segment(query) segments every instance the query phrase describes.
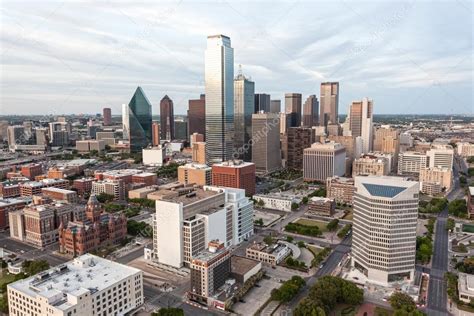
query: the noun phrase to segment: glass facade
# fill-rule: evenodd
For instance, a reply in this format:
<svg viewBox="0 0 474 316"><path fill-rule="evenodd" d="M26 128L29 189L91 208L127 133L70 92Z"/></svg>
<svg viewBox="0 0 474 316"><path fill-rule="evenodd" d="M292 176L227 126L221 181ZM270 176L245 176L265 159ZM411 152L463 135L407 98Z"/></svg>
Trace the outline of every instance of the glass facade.
<svg viewBox="0 0 474 316"><path fill-rule="evenodd" d="M141 150L151 144L152 140L152 118L151 105L144 93L141 87L138 86L128 106L128 114L130 149L131 152L141 152Z"/></svg>
<svg viewBox="0 0 474 316"><path fill-rule="evenodd" d="M251 146L249 146L249 142L252 132L252 116L254 109L254 92L255 90L253 82L241 75L239 75L234 81L234 149L233 158L240 159L247 161L251 161L252 157L251 152ZM244 147L245 143L248 145Z"/></svg>
<svg viewBox="0 0 474 316"><path fill-rule="evenodd" d="M232 159L233 148L234 96L234 63L233 50L229 37L222 35L208 36L207 43L207 48L205 54L205 62L206 116L206 158L209 164L213 164Z"/></svg>

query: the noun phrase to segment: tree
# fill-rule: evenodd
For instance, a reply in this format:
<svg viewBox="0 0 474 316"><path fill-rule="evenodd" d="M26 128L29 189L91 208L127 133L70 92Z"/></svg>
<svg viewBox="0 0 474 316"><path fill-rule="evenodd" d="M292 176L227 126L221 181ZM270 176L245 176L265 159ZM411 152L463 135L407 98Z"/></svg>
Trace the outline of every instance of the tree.
<svg viewBox="0 0 474 316"><path fill-rule="evenodd" d="M416 310L416 304L412 298L408 294L401 292L395 292L390 296L389 300L391 307L395 310L401 310L409 312Z"/></svg>
<svg viewBox="0 0 474 316"><path fill-rule="evenodd" d="M156 312L152 313L152 316L184 316L184 310L180 308L176 308L171 307L167 308L160 308L158 312Z"/></svg>
<svg viewBox="0 0 474 316"><path fill-rule="evenodd" d="M292 243L294 239L292 236L287 236L286 241L290 243Z"/></svg>
<svg viewBox="0 0 474 316"><path fill-rule="evenodd" d="M462 199L458 199L449 203L448 208L448 213L452 215L457 217L466 218L467 216L467 207L466 200Z"/></svg>
<svg viewBox="0 0 474 316"><path fill-rule="evenodd" d="M259 199L257 203L257 206L261 208L264 207L265 203L262 199Z"/></svg>
<svg viewBox="0 0 474 316"><path fill-rule="evenodd" d="M263 240L264 242L265 243L269 245L273 244L274 242L274 240L272 236L268 235L269 236L265 236Z"/></svg>
<svg viewBox="0 0 474 316"><path fill-rule="evenodd" d="M303 196L302 202L303 204L307 204L309 199L308 198L306 195L304 198Z"/></svg>
<svg viewBox="0 0 474 316"><path fill-rule="evenodd" d="M100 193L100 194L96 196L97 200L101 203L105 203L114 200L114 196L106 193Z"/></svg>
<svg viewBox="0 0 474 316"><path fill-rule="evenodd" d="M299 208L299 204L298 203L294 203L294 201L291 205L291 210L295 210Z"/></svg>
<svg viewBox="0 0 474 316"><path fill-rule="evenodd" d="M335 231L338 227L339 221L338 219L334 219L330 221L327 225L328 226L326 226L329 231Z"/></svg>
<svg viewBox="0 0 474 316"><path fill-rule="evenodd" d="M30 276L34 275L42 271L49 269L49 263L45 260L32 260L34 261L25 260L22 264L22 266L24 270L24 272Z"/></svg>
<svg viewBox="0 0 474 316"><path fill-rule="evenodd" d="M298 241L297 246L300 248L305 248L306 246L305 242L303 241Z"/></svg>
<svg viewBox="0 0 474 316"><path fill-rule="evenodd" d="M455 223L454 219L449 218L447 219L446 230L451 231L453 231L455 227Z"/></svg>

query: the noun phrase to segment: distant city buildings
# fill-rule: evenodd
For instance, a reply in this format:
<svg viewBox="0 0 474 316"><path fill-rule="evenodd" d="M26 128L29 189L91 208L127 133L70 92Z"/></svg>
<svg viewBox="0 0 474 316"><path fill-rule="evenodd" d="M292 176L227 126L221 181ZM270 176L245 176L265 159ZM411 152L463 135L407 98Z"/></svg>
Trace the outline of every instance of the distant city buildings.
<svg viewBox="0 0 474 316"><path fill-rule="evenodd" d="M109 108L103 108L103 124L104 126L108 126L112 125L112 118L111 109Z"/></svg>
<svg viewBox="0 0 474 316"><path fill-rule="evenodd" d="M207 46L205 54L206 119L206 158L209 164L219 163L232 159L233 148L234 94L234 63L233 49L231 46L231 41L229 37L222 35L216 35L207 37Z"/></svg>
<svg viewBox="0 0 474 316"><path fill-rule="evenodd" d="M338 113L339 101L339 82L321 82L320 97L320 112L319 119L320 121L319 126L326 126L330 123L334 124L338 123L338 119L339 111Z"/></svg>
<svg viewBox="0 0 474 316"><path fill-rule="evenodd" d="M414 280L416 250L416 232L418 213L419 191L419 183L395 177L369 177L355 177L354 210L352 256L352 266L359 270L367 277L370 282L386 285L399 280Z"/></svg>
<svg viewBox="0 0 474 316"><path fill-rule="evenodd" d="M428 159L426 155L422 153L410 151L400 152L398 158L398 174L400 175L419 174L421 169L426 167Z"/></svg>
<svg viewBox="0 0 474 316"><path fill-rule="evenodd" d="M234 80L234 144L233 159L242 159L249 162L252 158L252 148L249 142L252 136L252 115L254 112L255 102L257 98L255 94L255 86L254 82L250 80L240 73Z"/></svg>
<svg viewBox="0 0 474 316"><path fill-rule="evenodd" d="M356 137L360 136L362 140L362 153L368 153L372 151L373 143L373 101L363 97L362 101L353 101L350 107L348 117L351 134L351 136Z"/></svg>
<svg viewBox="0 0 474 316"><path fill-rule="evenodd" d="M280 113L281 111L281 100L271 100L270 103L270 112L273 113Z"/></svg>
<svg viewBox="0 0 474 316"><path fill-rule="evenodd" d="M202 186L207 185L211 185L212 179L212 168L204 164L191 163L178 167L178 182L185 184L194 184Z"/></svg>
<svg viewBox="0 0 474 316"><path fill-rule="evenodd" d="M457 154L463 157L467 157L474 156L474 144L466 142L458 142L457 145Z"/></svg>
<svg viewBox="0 0 474 316"><path fill-rule="evenodd" d="M138 86L133 96L125 110L126 115L125 116L126 121L124 125L124 134L127 129L130 143L130 152L141 152L143 148L147 147L148 145L152 143L152 118L151 105L144 93L141 87Z"/></svg>
<svg viewBox="0 0 474 316"><path fill-rule="evenodd" d="M254 113L265 112L263 113L271 112L271 96L268 94L262 93L258 93L260 94L255 94L254 99ZM272 112L275 113L279 113L279 111L277 112Z"/></svg>
<svg viewBox="0 0 474 316"><path fill-rule="evenodd" d="M205 99L205 95L201 94L199 99L195 99L189 100L188 105L188 110L187 114L188 120L188 131L189 135L196 133L203 135L205 135L206 131L206 110L205 106L206 104Z"/></svg>
<svg viewBox="0 0 474 316"><path fill-rule="evenodd" d="M454 152L453 148L449 145L433 145L430 150L427 151L426 154L428 158L428 164L430 168L438 167L442 168L446 168L451 171L453 167L454 156Z"/></svg>
<svg viewBox="0 0 474 316"><path fill-rule="evenodd" d="M287 116L290 116L290 127L297 127L301 126L302 118L302 95L299 93L286 93L285 96L285 112Z"/></svg>
<svg viewBox="0 0 474 316"><path fill-rule="evenodd" d="M367 154L362 156L359 158L355 159L353 163L352 174L353 177L361 175L369 175L380 176L389 175L391 167L390 162L387 158L381 157L375 157L377 156Z"/></svg>
<svg viewBox="0 0 474 316"><path fill-rule="evenodd" d="M160 126L159 122L154 121L153 123L152 121L152 146L155 147L160 145Z"/></svg>
<svg viewBox="0 0 474 316"><path fill-rule="evenodd" d="M306 100L303 106L303 120L302 125L307 127L318 126L319 124L319 102L316 96L317 95L310 95Z"/></svg>
<svg viewBox="0 0 474 316"><path fill-rule="evenodd" d="M286 137L285 141L282 145L282 150L284 150L284 156L286 159L286 168L301 170L303 167L303 152L305 149L310 147L313 141L313 131L311 128L303 127L292 127L288 128Z"/></svg>
<svg viewBox="0 0 474 316"><path fill-rule="evenodd" d="M443 190L448 191L451 189L452 180L452 170L447 168L439 167L428 168L420 168L419 179L421 187L420 189L423 193L431 195L435 195L441 193Z"/></svg>
<svg viewBox="0 0 474 316"><path fill-rule="evenodd" d="M279 113L258 113L252 115L252 138L253 142L252 147L252 161L255 165L256 173L261 174L267 174L277 170L282 167L280 148L280 129Z"/></svg>

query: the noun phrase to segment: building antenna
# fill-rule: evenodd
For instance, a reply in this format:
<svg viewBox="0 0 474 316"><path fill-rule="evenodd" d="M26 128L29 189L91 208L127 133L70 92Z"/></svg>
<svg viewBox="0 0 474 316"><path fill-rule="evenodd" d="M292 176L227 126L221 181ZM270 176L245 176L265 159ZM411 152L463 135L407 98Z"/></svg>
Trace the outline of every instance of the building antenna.
<svg viewBox="0 0 474 316"><path fill-rule="evenodd" d="M240 78L243 74L242 73L242 66L243 65L239 64L238 75Z"/></svg>

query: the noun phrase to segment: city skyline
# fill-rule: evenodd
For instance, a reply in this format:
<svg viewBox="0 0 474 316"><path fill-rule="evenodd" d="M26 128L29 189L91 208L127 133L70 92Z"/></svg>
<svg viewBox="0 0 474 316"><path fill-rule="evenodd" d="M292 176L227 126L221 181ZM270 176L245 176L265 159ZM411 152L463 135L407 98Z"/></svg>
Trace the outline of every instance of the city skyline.
<svg viewBox="0 0 474 316"><path fill-rule="evenodd" d="M151 5L145 9L124 1L113 8L100 4L88 4L87 8L79 3L44 3L41 7L30 6L26 9L15 4L4 4L1 13L5 21L2 39L2 96L0 110L2 114L25 114L96 113L98 108L111 107L113 116L121 112L121 104L126 103L132 90L141 85L151 102L153 115L159 114L159 101L165 94L175 101L175 114L186 114L188 101L204 92L204 53L207 35L224 34L232 38L235 51L234 68L241 63L244 72L255 81L255 93L269 93L272 100L284 100L284 94L291 92L301 93L304 99L313 93L319 98L319 84L326 81L340 81L339 113L346 113L351 102L367 96L375 100L379 114L439 114L472 113L472 61L471 57L472 20L459 18L468 14L469 3L403 4L357 4L319 2L314 4L278 3L267 10L265 17L257 21L254 14L263 5L253 4L237 5L231 1L212 6L203 4L183 5L178 1L159 6ZM317 16L310 21L301 17L311 12ZM330 28L325 22L330 18L334 20ZM218 17L224 11L228 13L225 19Z"/></svg>

